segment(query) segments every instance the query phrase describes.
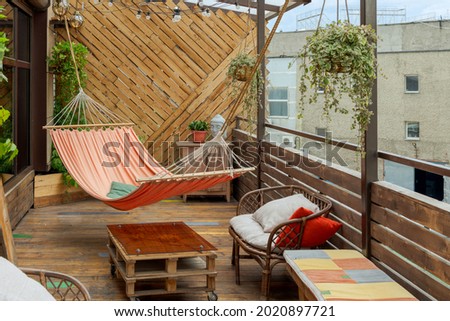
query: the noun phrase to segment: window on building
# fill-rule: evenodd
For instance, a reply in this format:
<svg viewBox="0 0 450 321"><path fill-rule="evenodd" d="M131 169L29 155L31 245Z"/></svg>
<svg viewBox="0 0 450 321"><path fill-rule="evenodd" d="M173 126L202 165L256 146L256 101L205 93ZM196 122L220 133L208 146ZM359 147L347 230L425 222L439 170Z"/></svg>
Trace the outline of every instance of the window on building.
<svg viewBox="0 0 450 321"><path fill-rule="evenodd" d="M406 75L405 78L405 92L408 93L418 93L419 91L419 80L418 75Z"/></svg>
<svg viewBox="0 0 450 321"><path fill-rule="evenodd" d="M406 130L406 139L414 140L418 140L420 137L420 129L419 122L413 122L408 121L406 124L405 128Z"/></svg>
<svg viewBox="0 0 450 321"><path fill-rule="evenodd" d="M325 137L326 135L327 128L320 127L316 127L315 129L316 135L320 136Z"/></svg>
<svg viewBox="0 0 450 321"><path fill-rule="evenodd" d="M268 94L269 112L271 117L275 116L276 117L288 117L288 87L270 87L268 90Z"/></svg>

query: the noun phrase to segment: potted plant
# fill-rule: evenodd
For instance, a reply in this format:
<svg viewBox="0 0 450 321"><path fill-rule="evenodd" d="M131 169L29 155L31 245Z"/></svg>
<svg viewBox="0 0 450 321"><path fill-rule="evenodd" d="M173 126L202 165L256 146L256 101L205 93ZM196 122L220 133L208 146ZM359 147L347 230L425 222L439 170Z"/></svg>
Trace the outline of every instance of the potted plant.
<svg viewBox="0 0 450 321"><path fill-rule="evenodd" d="M206 138L208 133L209 125L206 121L202 120L193 120L188 126L188 130L189 128L192 132L193 141L198 143L202 143L206 141Z"/></svg>
<svg viewBox="0 0 450 321"><path fill-rule="evenodd" d="M236 57L231 60L227 73L231 80L230 84L232 89L231 95L236 98L239 94L242 86L242 82L248 80L250 76L252 68L253 68L256 62L256 57L250 55L241 51ZM251 122L255 119L257 107L259 103L259 96L262 86L262 76L259 68L251 80L251 82L243 99L243 104L244 116Z"/></svg>
<svg viewBox="0 0 450 321"><path fill-rule="evenodd" d="M358 143L362 152L364 148L364 134L367 129L372 113L368 108L371 101L372 87L376 78L377 63L375 54L377 39L375 30L369 25L354 26L348 22L336 21L323 28L318 28L311 37L307 37L305 46L299 54L301 59L299 67L301 75L299 88L300 94L299 118L302 118L305 102L305 97L309 97L308 103L317 103L318 93L317 87L323 89L324 100L323 115L329 119L331 110L345 115L352 111L352 122L351 129L358 129ZM353 106L345 106L341 104L341 99L344 92L350 99ZM313 89L308 96L308 87Z"/></svg>

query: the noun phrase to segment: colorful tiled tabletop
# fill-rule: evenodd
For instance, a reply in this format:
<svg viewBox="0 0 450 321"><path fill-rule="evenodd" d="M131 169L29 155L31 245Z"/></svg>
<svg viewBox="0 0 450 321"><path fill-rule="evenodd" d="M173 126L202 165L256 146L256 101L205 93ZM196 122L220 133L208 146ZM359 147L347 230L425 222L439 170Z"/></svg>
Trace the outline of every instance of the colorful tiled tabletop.
<svg viewBox="0 0 450 321"><path fill-rule="evenodd" d="M416 298L377 267L360 253L354 250L285 250L284 256L288 265L288 269L299 287L300 292L300 286L307 288L317 300L416 300Z"/></svg>

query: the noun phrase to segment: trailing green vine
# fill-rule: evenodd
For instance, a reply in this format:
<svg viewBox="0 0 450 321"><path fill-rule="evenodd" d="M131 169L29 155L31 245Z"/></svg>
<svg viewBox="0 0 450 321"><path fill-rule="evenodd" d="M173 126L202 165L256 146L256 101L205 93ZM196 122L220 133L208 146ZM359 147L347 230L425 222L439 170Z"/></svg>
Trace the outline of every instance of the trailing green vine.
<svg viewBox="0 0 450 321"><path fill-rule="evenodd" d="M76 73L75 65L73 61L70 49L70 43L66 41L56 43L52 50L51 55L48 59L48 65L49 71L55 75L55 90L54 115L58 114L79 92L79 85ZM77 43L72 43L76 63L81 84L81 87L85 87L87 75L84 69L87 63L88 50L83 44ZM51 157L51 168L56 171L62 173L64 182L68 186L77 186L76 182L70 175L61 160L57 152L53 146ZM61 122L53 125L66 125L80 123L85 123L84 115L73 114L68 117L61 120Z"/></svg>
<svg viewBox="0 0 450 321"><path fill-rule="evenodd" d="M352 113L352 120L351 129L358 129L358 143L362 152L364 148L364 136L369 124L372 113L368 108L371 102L372 88L377 75L377 63L375 54L377 43L376 31L370 26L366 25L356 26L348 22L336 21L323 28L319 27L312 36L307 37L305 46L299 54L301 60L299 68L301 76L299 88L300 94L299 117L303 116L307 96L309 104L316 103L318 98L318 88L323 89L324 100L323 115L329 120L331 111L344 114ZM347 95L352 102L352 106L345 106L341 101L343 94Z"/></svg>
<svg viewBox="0 0 450 321"><path fill-rule="evenodd" d="M255 65L256 61L256 57L247 54L241 51L236 57L231 60L227 73L231 80L231 89L232 87L231 95L234 97L238 97L243 83L246 79L247 75ZM244 97L242 102L243 106L244 117L251 123L255 123L256 119L257 109L260 102L260 98L263 82L262 76L259 68L251 80L250 84Z"/></svg>

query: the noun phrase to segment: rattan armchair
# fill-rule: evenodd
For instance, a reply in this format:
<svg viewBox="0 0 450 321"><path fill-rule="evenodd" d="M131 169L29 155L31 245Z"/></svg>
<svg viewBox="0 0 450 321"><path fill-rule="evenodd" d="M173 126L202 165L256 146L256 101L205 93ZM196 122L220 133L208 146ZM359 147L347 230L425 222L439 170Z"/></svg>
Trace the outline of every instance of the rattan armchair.
<svg viewBox="0 0 450 321"><path fill-rule="evenodd" d="M43 270L30 268L20 268L26 275L34 279L47 289L48 292L58 301L87 301L91 300L89 292L81 282L75 278L69 275L57 272Z"/></svg>
<svg viewBox="0 0 450 321"><path fill-rule="evenodd" d="M240 259L254 259L262 268L261 298L266 300L269 296L270 280L273 267L279 263L285 262L283 255L284 250L300 249L306 220L322 216L327 216L331 208L332 204L330 200L323 196L301 186L290 185L288 186L283 186L264 188L249 192L242 197L238 203L236 215L250 214L255 212L258 208L271 201L295 194L303 194L310 201L318 206L319 210L315 213L306 217L285 221L275 226L268 237L267 243L264 248L257 247L247 242L230 224L229 232L233 239L233 246L232 263L235 267L235 272L236 284L240 284ZM284 246L280 247L278 237L284 226L298 222L299 228L295 236L288 240L283 240ZM247 254L240 254L241 249Z"/></svg>

